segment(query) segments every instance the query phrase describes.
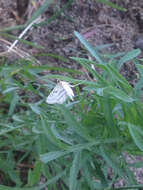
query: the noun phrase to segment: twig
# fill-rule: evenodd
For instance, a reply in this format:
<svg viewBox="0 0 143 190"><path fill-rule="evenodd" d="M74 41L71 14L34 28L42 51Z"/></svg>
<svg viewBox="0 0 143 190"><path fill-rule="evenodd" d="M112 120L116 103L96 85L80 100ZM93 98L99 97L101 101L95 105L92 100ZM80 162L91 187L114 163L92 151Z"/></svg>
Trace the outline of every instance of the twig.
<svg viewBox="0 0 143 190"><path fill-rule="evenodd" d="M22 32L19 36L17 40L16 39L10 47L9 46L8 52L9 52L15 47L19 40L20 39L24 36L27 31L31 28L33 24L37 23L39 20L39 18L36 19L27 26Z"/></svg>

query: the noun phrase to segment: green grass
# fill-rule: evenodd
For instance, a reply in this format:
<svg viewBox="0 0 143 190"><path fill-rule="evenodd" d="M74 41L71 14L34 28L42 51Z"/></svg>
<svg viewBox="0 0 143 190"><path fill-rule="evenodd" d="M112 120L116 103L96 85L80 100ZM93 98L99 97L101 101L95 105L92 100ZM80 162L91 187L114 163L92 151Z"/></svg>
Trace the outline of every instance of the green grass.
<svg viewBox="0 0 143 190"><path fill-rule="evenodd" d="M74 70L67 70L60 68L60 72L66 72L67 77L59 75L39 75L46 67L34 65L31 61L20 60L11 64L6 64L6 59L0 66L0 79L1 94L0 105L1 109L0 114L0 147L0 165L3 184L2 189L44 189L47 185L49 189L68 189L72 190L79 189L113 189L112 186L115 182L122 178L126 180L126 188L131 189L143 186L138 184L130 168L123 155L124 152L135 155L142 155L143 147L143 127L142 123L143 117L143 104L141 100L142 94L142 78L143 72L142 65L137 61L136 57L140 52L140 50L134 50L122 56L112 56L106 59L98 50L98 52L89 44L84 39L79 33L75 32L76 36L96 60L92 61L87 59L74 57L70 58L82 66L96 78L96 81L81 80L74 78ZM81 83L82 90L76 87L76 96L73 102L68 101L62 105L50 105L46 104L45 100L53 85L52 78L67 81L76 84ZM140 78L134 89L123 76L119 73L119 69L127 60L133 60L136 64L139 72ZM91 68L91 63L102 70L101 74ZM112 168L113 173L112 180L108 178L108 168ZM39 184L42 177L46 181L41 185ZM7 186L16 186L11 188ZM49 65L46 69L50 69ZM75 76L77 75L75 70Z"/></svg>
<svg viewBox="0 0 143 190"><path fill-rule="evenodd" d="M143 71L142 60L138 60L137 57L140 53L139 49L126 53L120 53L113 55L103 55L100 50L106 46L93 48L77 31L75 35L91 55L94 61L78 57L71 57L70 60L75 64L79 64L87 70L93 77L97 81L81 80L76 76L86 74L77 70L46 65L38 65L32 60L19 59L15 62L8 63L4 58L0 66L0 166L0 190L38 190L48 187L48 190L85 190L102 189L106 190L119 189L135 189L142 188L143 186L138 184L129 166L136 168L143 165L140 162L133 165L127 163L123 154L125 152L131 155L143 155L143 113L143 104L141 100L143 93L142 89L143 77ZM76 86L75 91L76 95L74 101L68 101L62 105L48 105L45 100L53 87L55 86L54 79L64 80L74 84L79 84L82 86ZM139 79L134 89L130 84L119 72L121 67L128 61L133 61L136 65L139 75ZM33 16L26 24L19 27L23 28L43 13L52 1L47 1ZM65 6L61 9L46 22L38 24L41 26L49 23L65 10L74 0L69 0ZM41 54L41 56L49 56L65 62L69 63L69 59L60 56L54 54ZM122 178L126 181L126 186L121 188L113 188L113 185ZM102 0L97 0L103 3L110 5L111 7L120 9L120 7L116 6L108 1ZM19 28L18 27L5 29L3 35L12 38L7 32ZM52 75L52 74L42 75L45 70L52 71L56 71L61 74ZM102 71L101 74L91 68L91 64L93 64ZM112 168L112 179L109 179L109 168ZM27 41L20 40L23 43L28 43ZM35 47L35 44L30 43L30 45ZM36 48L41 48L37 44Z"/></svg>

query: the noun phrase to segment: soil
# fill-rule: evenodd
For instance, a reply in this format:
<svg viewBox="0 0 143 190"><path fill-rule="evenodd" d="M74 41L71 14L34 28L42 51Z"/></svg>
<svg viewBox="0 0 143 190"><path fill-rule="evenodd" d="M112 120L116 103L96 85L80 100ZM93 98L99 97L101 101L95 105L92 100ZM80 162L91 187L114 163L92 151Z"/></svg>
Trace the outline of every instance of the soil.
<svg viewBox="0 0 143 190"><path fill-rule="evenodd" d="M135 48L139 48L143 49L143 37L142 33L143 29L143 0L131 0L121 1L117 0L111 1L127 9L127 12L120 11L104 5L93 0L75 0L69 8L64 10L64 12L48 25L41 27L37 27L33 29L27 33L25 39L36 43L44 47L44 49L40 50L19 44L18 47L25 52L29 53L31 55L35 55L41 53L55 54L67 58L71 56L90 57L90 55L84 50L82 46L74 35L73 31L77 31L81 34L94 46L106 44L113 44L110 48L106 48L105 52L115 53L120 52L127 52ZM29 0L0 0L0 30L1 30L7 27L14 26L20 24L24 24L31 16L35 12L38 7L43 4L45 0L37 0L33 3ZM61 66L71 68L78 68L79 66L71 62L67 64L67 62L62 62L50 56L37 57L41 64L48 64L54 66ZM57 1L55 0L53 4L47 9L40 19L42 21L47 21L51 16L62 8L67 2L67 0L63 0ZM122 74L129 80L131 78L136 78L136 70L134 64L130 63L125 64L122 70ZM2 37L0 45L0 53L7 50L7 47ZM21 32L16 30L11 33L17 36ZM8 42L12 40L9 38ZM11 56L15 58L14 54ZM134 84L134 81L131 82Z"/></svg>
<svg viewBox="0 0 143 190"><path fill-rule="evenodd" d="M127 11L125 12L114 9L97 2L96 0L75 0L72 5L53 21L47 25L42 27L37 27L29 31L26 35L25 39L36 43L43 46L45 50L41 50L27 46L22 44L18 44L18 47L26 52L28 51L29 54L34 55L41 53L55 54L67 58L74 56L86 57L90 58L90 55L86 52L82 46L78 41L74 35L74 31L77 31L81 34L94 46L106 44L114 44L111 47L106 49L106 52L114 53L121 52L127 52L135 48L141 48L143 51L143 0L119 0L111 1L127 9ZM31 0L0 0L0 30L12 26L25 23L31 16L35 10L43 4L44 0L35 0L33 4ZM68 62L64 61L61 62L59 59L48 56L43 57L37 56L37 58L40 62L40 64L47 64L55 66L62 66L68 68L78 68L79 66L71 61ZM67 3L67 0L55 0L53 4L45 11L41 18L42 21L47 21L50 17ZM136 75L136 70L134 65L131 61L124 66L123 70L122 72L128 80L132 75ZM4 52L7 48L6 43L12 41L1 36L0 41L0 53ZM135 172L137 179L139 183L143 183L143 168L138 168ZM14 30L10 33L17 36L21 31ZM17 55L10 55L9 59L17 58ZM141 159L136 157L136 160ZM125 157L128 159L128 156ZM125 184L123 183L121 186Z"/></svg>

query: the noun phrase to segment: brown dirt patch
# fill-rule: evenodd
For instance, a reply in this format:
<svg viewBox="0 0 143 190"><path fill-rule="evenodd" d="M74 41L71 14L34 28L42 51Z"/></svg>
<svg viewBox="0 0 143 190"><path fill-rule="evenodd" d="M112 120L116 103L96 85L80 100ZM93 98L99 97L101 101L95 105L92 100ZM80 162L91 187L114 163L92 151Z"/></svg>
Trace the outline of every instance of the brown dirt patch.
<svg viewBox="0 0 143 190"><path fill-rule="evenodd" d="M132 50L136 45L140 47L143 46L143 38L141 34L143 27L143 4L142 0L134 2L133 0L122 2L116 0L112 1L128 9L126 12L119 11L99 3L94 0L77 0L67 9L55 20L46 26L36 28L26 34L26 39L37 43L43 46L45 50L39 50L19 44L19 48L27 50L28 48L28 53L32 54L43 53L51 53L59 55L68 58L71 56L80 56L85 57L89 56L87 52L83 50L81 45L73 34L74 30L75 30L82 34L93 46L113 43L114 45L111 47L106 49L106 52L126 52ZM14 1L6 0L2 0L0 3L0 14L1 18L0 29L2 29L6 27L24 23L29 19L34 11L42 4L43 4L44 0L41 1L37 0L34 5L28 0L12 0ZM42 16L42 20L46 21L55 13L68 2L64 0L59 1L55 1L47 10ZM38 57L42 65L43 64L47 64L58 65L66 67L78 67L71 62L71 64L64 63L50 57L46 56L47 57ZM124 68L124 72L123 72L127 79L134 74L135 68L132 63L127 63ZM139 39L139 43L135 43L137 36ZM18 31L14 31L13 34L18 35Z"/></svg>

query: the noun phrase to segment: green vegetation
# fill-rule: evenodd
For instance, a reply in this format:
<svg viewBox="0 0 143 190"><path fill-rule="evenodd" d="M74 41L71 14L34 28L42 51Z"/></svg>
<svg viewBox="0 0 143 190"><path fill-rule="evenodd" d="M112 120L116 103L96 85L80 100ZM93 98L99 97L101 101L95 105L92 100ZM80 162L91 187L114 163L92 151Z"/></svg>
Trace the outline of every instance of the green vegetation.
<svg viewBox="0 0 143 190"><path fill-rule="evenodd" d="M0 67L0 78L1 94L0 105L1 109L0 118L0 143L1 148L0 155L0 165L4 183L7 184L14 182L19 189L25 183L23 189L44 189L45 185L50 189L67 189L68 186L70 190L79 189L112 189L112 184L122 178L126 181L127 188L134 188L138 186L135 178L130 169L130 165L126 161L123 153L142 155L143 147L143 130L142 126L143 114L143 104L141 100L142 93L143 67L139 64L135 58L140 52L140 50L134 50L120 57L114 55L109 58L105 58L99 51L97 52L91 45L87 43L79 33L75 32L76 36L97 61L92 61L87 59L72 57L71 59L82 65L87 71L91 73L96 80L91 81L75 79L73 74L70 69L67 77L48 74L43 76L39 74L47 67L34 65L31 61L21 60L11 64L7 64L5 59ZM63 80L76 84L81 82L82 90L76 87L76 96L74 102L68 102L62 105L48 105L45 101L47 95L53 85L51 81L52 78ZM136 65L140 75L140 78L134 89L127 81L118 71L123 63L131 59L135 60ZM100 74L90 67L92 63L103 72ZM112 181L109 177L109 168L112 168ZM41 178L48 181L38 186ZM26 166L23 178L21 178L22 170ZM2 186L2 189L10 189L8 188ZM51 69L48 65L47 69Z"/></svg>
<svg viewBox="0 0 143 190"><path fill-rule="evenodd" d="M121 189L137 189L143 186L138 184L130 168L131 166L135 168L142 166L142 162L131 164L127 163L124 154L135 155L142 155L143 147L143 104L141 100L143 93L142 89L143 73L143 67L137 57L140 53L139 49L127 53L112 55L103 55L100 50L105 47L93 47L77 32L74 34L96 61L92 61L84 58L76 57L70 57L74 64L80 64L87 72L92 74L94 80L82 80L77 77L85 73L72 69L37 64L35 60L20 59L14 62L7 63L7 59L3 58L0 68L0 170L0 179L1 181L0 190L39 190L48 187L48 190L87 190L100 189L104 190ZM80 84L75 87L76 95L74 101L68 101L64 104L48 105L45 100L48 94L55 85L52 79L64 80L73 84ZM131 59L136 65L139 75L138 81L134 89L130 84L119 72L123 64ZM49 5L53 1L46 1L46 3L38 10L27 24L31 22L39 16ZM65 7L57 13L46 23L41 23L38 25L46 24L50 22L63 12L73 1L70 0ZM113 184L121 179L125 179L126 186L121 188L113 188ZM49 56L69 62L69 60L57 55L51 54L44 54L41 56ZM62 75L43 74L45 70L59 71ZM17 28L10 28L2 31L4 36L11 37L11 35L4 33ZM100 74L90 66L92 64L100 70ZM101 0L99 1L106 4L109 2ZM114 4L110 3L110 6L117 8ZM22 43L27 43L27 40L21 40ZM66 77L62 74L66 72ZM32 42L30 45L35 46ZM25 28L26 25L20 28ZM38 45L37 48L42 48Z"/></svg>

